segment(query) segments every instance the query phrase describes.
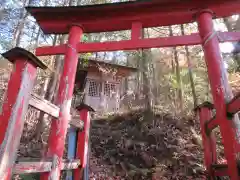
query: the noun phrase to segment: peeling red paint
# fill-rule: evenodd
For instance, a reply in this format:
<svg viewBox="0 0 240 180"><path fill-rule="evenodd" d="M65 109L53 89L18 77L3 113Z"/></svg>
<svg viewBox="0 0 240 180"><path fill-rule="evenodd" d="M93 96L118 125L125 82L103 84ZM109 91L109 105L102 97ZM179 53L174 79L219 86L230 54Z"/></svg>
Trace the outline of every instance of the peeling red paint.
<svg viewBox="0 0 240 180"><path fill-rule="evenodd" d="M48 162L40 162L36 164L37 163L32 164L30 164L34 162L27 162L21 165L17 164L17 167L15 167L14 172L17 173L22 174L23 172L27 173L25 172L45 172L50 171L52 165L51 161L50 163Z"/></svg>
<svg viewBox="0 0 240 180"><path fill-rule="evenodd" d="M12 71L8 86L5 100L3 105L1 118L0 125L0 132L6 132L4 133L0 133L0 144L1 142L0 151L0 180L6 180L11 179L12 168L15 162L17 150L19 145L24 123L24 116L27 112L28 104L36 75L36 66L24 59L19 59L15 61L14 67L15 65L14 71Z"/></svg>
<svg viewBox="0 0 240 180"><path fill-rule="evenodd" d="M59 162L60 164L61 170L76 169L80 164L80 160L79 160L76 159L71 161L67 160L63 160L61 164L59 160L57 163L55 159L54 162L55 160L54 164L53 162L48 160L44 161L40 161L32 162L34 161L26 162L20 162L16 163L13 169L15 175L16 174L20 174L33 173L40 172L38 173L47 172L51 171L52 167L52 166L57 167Z"/></svg>
<svg viewBox="0 0 240 180"><path fill-rule="evenodd" d="M68 44L70 44L72 48L67 48L65 56L63 71L60 82L58 96L57 100L58 100L57 104L60 108L59 116L59 120L57 121L53 119L51 126L50 134L48 142L49 147L48 148L47 157L53 157L57 158L59 162L62 158L64 150L64 144L68 126L68 122L70 115L70 108L74 85L78 58L78 53L74 50L79 42L82 34L82 29L78 26L72 26L70 30ZM46 180L50 179L54 180L58 180L60 176L60 169L61 163L57 163L52 169L49 173L45 173L41 175L41 180Z"/></svg>
<svg viewBox="0 0 240 180"><path fill-rule="evenodd" d="M240 111L240 93L232 99L227 105L227 109L228 113L233 114L234 114Z"/></svg>
<svg viewBox="0 0 240 180"><path fill-rule="evenodd" d="M90 121L89 112L87 109L84 109L80 110L80 118L84 123L84 127L83 131L79 132L78 131L78 136L76 158L81 160L81 167L78 169L74 170L74 179L81 179L81 168L85 168L87 163L88 153L89 137Z"/></svg>
<svg viewBox="0 0 240 180"><path fill-rule="evenodd" d="M208 74L209 79L213 98L214 106L216 110L216 116L214 121L217 122L220 127L221 134L223 139L224 153L227 160L227 164L228 166L227 170L231 180L238 180L239 178L237 167L236 150L235 131L232 127L232 121L227 118L227 111L225 101L225 93L223 87L229 84L223 84L223 78L225 75L221 65L222 59L220 50L219 45L219 39L215 34L212 20L213 16L212 12L208 10L199 13L197 19L199 27L199 33L203 41L203 46L206 64L207 64ZM216 175L213 173L208 175L213 179ZM205 152L205 158L209 158L209 156ZM207 159L208 163L211 160ZM203 136L204 139L207 136ZM206 149L211 147L205 147ZM207 146L206 142L204 145Z"/></svg>

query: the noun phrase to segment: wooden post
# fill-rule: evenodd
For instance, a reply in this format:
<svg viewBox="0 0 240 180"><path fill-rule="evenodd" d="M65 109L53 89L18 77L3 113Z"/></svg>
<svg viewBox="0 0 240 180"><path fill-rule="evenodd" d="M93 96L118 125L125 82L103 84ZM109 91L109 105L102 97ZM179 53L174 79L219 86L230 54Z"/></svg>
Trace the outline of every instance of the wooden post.
<svg viewBox="0 0 240 180"><path fill-rule="evenodd" d="M57 99L57 104L60 108L59 117L58 121L53 119L51 126L50 133L48 141L48 148L47 157L53 158L53 164L51 172L47 173L41 175L41 180L59 180L60 176L61 166L62 157L64 152L64 147L65 141L68 125L68 121L70 117L70 110L73 92L75 79L78 60L78 54L76 50L77 45L81 38L83 32L81 27L77 25L73 25L70 29L69 34L68 43L66 47L64 65L63 70L60 81L58 94Z"/></svg>
<svg viewBox="0 0 240 180"><path fill-rule="evenodd" d="M2 108L2 113L0 117L0 155L0 180L10 180L14 163L15 163L17 152L19 145L24 125L25 115L27 111L32 89L36 78L37 67L40 67L46 70L46 66L36 57L31 53L21 48L16 47L6 52L2 55L14 64L14 67L10 79L8 83L8 88L4 100Z"/></svg>
<svg viewBox="0 0 240 180"><path fill-rule="evenodd" d="M84 127L83 131L79 132L78 131L77 143L77 147L76 158L81 160L81 167L78 169L74 170L74 179L81 180L88 180L88 175L86 174L83 175L83 172L87 171L86 170L88 158L88 153L89 137L90 121L90 117L89 113L90 111L94 111L91 107L87 105L82 103L81 105L77 107L78 110L80 114L80 118L84 123Z"/></svg>
<svg viewBox="0 0 240 180"><path fill-rule="evenodd" d="M197 111L199 115L200 124L202 139L202 141L204 149L204 160L206 169L207 169L210 180L213 180L214 174L213 175L212 165L217 163L216 141L216 138L213 132L208 132L207 126L206 125L207 121L208 123L212 117L212 112L213 106L211 103L207 102L204 103L200 105L195 108L195 111Z"/></svg>
<svg viewBox="0 0 240 180"><path fill-rule="evenodd" d="M77 136L77 129L73 127L70 127L69 131L68 132L68 150L67 157L68 155L68 160L72 160L75 159L76 150ZM73 178L73 174L72 170L71 170L67 171L67 173L66 180L74 180Z"/></svg>
<svg viewBox="0 0 240 180"><path fill-rule="evenodd" d="M204 10L198 13L197 20L199 28L199 35L201 36L203 43L203 48L206 62L208 70L208 75L209 79L213 98L214 106L216 110L216 119L214 120L220 127L222 137L222 141L224 146L224 152L228 165L228 173L231 179L232 180L237 180L239 179L237 167L236 150L235 143L236 145L235 135L235 131L232 127L232 121L227 118L227 111L225 101L225 97L226 93L224 90L224 86L227 84L223 84L223 80L222 78L224 73L221 66L222 62L221 54L219 46L219 40L214 31L212 19L214 14L209 10Z"/></svg>

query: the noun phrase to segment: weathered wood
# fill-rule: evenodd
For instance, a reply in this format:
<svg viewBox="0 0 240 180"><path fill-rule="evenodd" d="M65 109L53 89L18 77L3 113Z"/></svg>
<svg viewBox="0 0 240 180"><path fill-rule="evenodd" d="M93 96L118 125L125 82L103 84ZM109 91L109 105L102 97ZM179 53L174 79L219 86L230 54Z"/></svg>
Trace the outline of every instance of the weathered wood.
<svg viewBox="0 0 240 180"><path fill-rule="evenodd" d="M84 127L82 131L77 133L77 145L76 158L82 159L81 160L81 169L79 168L75 170L74 171L74 178L77 179L81 179L82 175L82 172L84 172L84 178L82 179L88 179L88 174L85 174L87 169L88 161L88 157L89 149L88 151L89 145L89 139L90 121L90 115L89 111L92 109L90 107L83 104L77 107L77 108L80 112L79 111L80 118L83 122L84 120Z"/></svg>
<svg viewBox="0 0 240 180"><path fill-rule="evenodd" d="M56 180L60 179L60 175L61 167L58 162L62 159L64 152L65 146L64 146L69 122L69 118L72 98L75 81L78 59L78 54L75 49L76 49L77 44L81 38L82 34L82 29L78 25L74 25L70 27L68 39L68 48L65 54L64 64L61 77L59 83L59 87L57 95L57 99L56 104L60 107L61 111L58 119L62 121L60 123L56 121L52 121L51 125L50 132L48 139L48 146L47 157L53 157L55 162L53 167L50 172L45 173L41 174L40 179L43 180L56 179Z"/></svg>
<svg viewBox="0 0 240 180"><path fill-rule="evenodd" d="M32 162L27 160L27 161L22 160L22 161L15 164L13 172L15 174L24 174L33 173L46 172L50 172L52 168L52 162L50 161L40 161ZM60 170L67 170L76 169L78 168L80 164L80 160L78 159L74 159L76 160L63 160L63 161L60 168L62 169Z"/></svg>
<svg viewBox="0 0 240 180"><path fill-rule="evenodd" d="M53 117L57 118L56 119L57 121L59 114L59 107L58 107L50 102L35 94L32 94L32 97L29 103L29 105L52 116ZM69 119L69 124L75 127L76 128L82 129L84 124L83 121L80 120L79 116L73 117L71 115L70 121Z"/></svg>
<svg viewBox="0 0 240 180"><path fill-rule="evenodd" d="M70 119L69 124L75 127L76 128L83 129L84 123L82 120L81 121L79 116L72 116L71 121Z"/></svg>
<svg viewBox="0 0 240 180"><path fill-rule="evenodd" d="M58 118L59 114L59 107L58 107L50 102L35 94L32 94L32 97L29 103L32 107L34 107L39 110L44 112L56 118Z"/></svg>
<svg viewBox="0 0 240 180"><path fill-rule="evenodd" d="M23 49L19 48L14 48L2 54L2 56L8 59L14 66L8 83L8 87L4 99L1 111L0 120L0 180L10 180L11 178L12 171L17 155L17 151L20 143L20 139L23 131L25 115L26 115L30 97L37 74L37 67L44 67L38 58L29 52Z"/></svg>

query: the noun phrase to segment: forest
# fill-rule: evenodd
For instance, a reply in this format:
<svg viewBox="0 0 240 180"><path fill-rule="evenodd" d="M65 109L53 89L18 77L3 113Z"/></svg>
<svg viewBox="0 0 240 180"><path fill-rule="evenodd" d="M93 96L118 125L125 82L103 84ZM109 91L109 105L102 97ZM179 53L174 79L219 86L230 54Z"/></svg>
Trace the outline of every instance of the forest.
<svg viewBox="0 0 240 180"><path fill-rule="evenodd" d="M114 179L154 179L158 180L173 179L205 179L201 137L198 117L192 109L206 100L212 102L212 98L203 51L200 45L194 46L183 46L171 48L158 48L130 51L123 51L88 53L79 55L83 60L94 59L120 65L129 66L137 68L137 72L123 79L123 91L120 96L120 109L113 114L108 112L94 116L91 131L91 148L89 166L91 179L105 179L110 177ZM81 6L86 5L123 2L129 0L0 0L0 54L16 46L24 48L34 53L36 48L42 46L64 44L67 40L67 35L44 35L33 17L23 7L30 6ZM41 156L46 148L49 129L50 118L33 108L29 107L25 120L24 130L21 140L18 157L36 157ZM58 55L56 56L45 56L40 58L49 68L45 71L39 69L33 92L55 104L60 76L64 62L64 56ZM236 43L221 43L220 47L230 88L233 96L240 91L240 54L233 52L233 48L240 44ZM187 35L198 32L197 22L187 24L149 28L145 28L142 36L148 38ZM119 31L83 34L82 42L101 42L117 40L117 41L130 39L131 31ZM240 31L240 19L238 14L233 16L221 19L214 19L214 26L216 31ZM0 104L2 104L12 66L0 55ZM38 179L37 175L30 176L16 175L14 179ZM223 155L223 147L218 144L218 153ZM217 128L215 133L220 134Z"/></svg>

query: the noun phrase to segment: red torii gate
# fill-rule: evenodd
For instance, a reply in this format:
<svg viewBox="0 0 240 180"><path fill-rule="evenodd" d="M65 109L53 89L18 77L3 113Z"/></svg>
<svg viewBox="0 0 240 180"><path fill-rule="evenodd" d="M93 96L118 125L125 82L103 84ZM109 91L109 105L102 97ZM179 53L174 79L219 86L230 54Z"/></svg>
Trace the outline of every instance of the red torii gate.
<svg viewBox="0 0 240 180"><path fill-rule="evenodd" d="M44 173L41 177L42 180L49 179L58 180L60 176L61 162L63 152L72 95L77 65L78 53L106 51L127 50L178 46L202 44L203 46L213 98L213 104L205 103L196 108L200 114L201 128L203 138L205 159L205 163L210 179L214 179L215 176L228 175L234 180L240 179L238 172L236 153L240 151L239 145L235 139L235 131L232 127L232 115L240 110L240 98L236 97L231 102L225 103L225 97L224 86L222 83L222 74L221 65L222 61L221 54L219 47L219 42L234 41L240 40L240 33L236 32L214 32L212 19L239 14L240 10L240 0L185 0L181 1L175 0L162 0L160 1L145 1L98 5L70 7L28 7L27 9L36 19L45 34L69 34L69 38L67 44L55 46L43 47L36 48L36 55L40 56L61 54L65 56L63 73L60 82L57 105L60 107L59 120L52 122L49 140L49 146L47 155L54 160L52 169L48 173ZM199 33L190 35L159 38L142 39L142 32L143 28L188 23L197 21L199 28ZM79 42L83 33L87 33L124 30L131 29L131 40L96 43L85 43ZM214 136L211 132L216 126L220 126L227 163L224 167L217 165L216 148ZM216 109L216 116L212 117L211 111L212 107ZM226 168L220 172L219 168ZM0 165L4 162L0 160ZM74 177L76 180L80 177Z"/></svg>

